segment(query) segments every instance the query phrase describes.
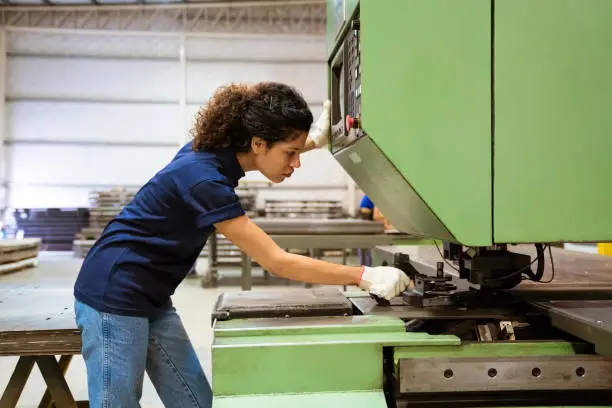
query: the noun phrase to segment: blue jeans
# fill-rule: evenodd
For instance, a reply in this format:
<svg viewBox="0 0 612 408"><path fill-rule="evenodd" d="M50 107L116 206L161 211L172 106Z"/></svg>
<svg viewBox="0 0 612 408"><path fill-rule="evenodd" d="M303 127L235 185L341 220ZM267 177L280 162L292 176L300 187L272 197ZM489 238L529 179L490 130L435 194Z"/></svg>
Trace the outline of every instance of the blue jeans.
<svg viewBox="0 0 612 408"><path fill-rule="evenodd" d="M90 407L95 408L131 408L140 407L139 399L141 398L145 369L165 407L203 407L208 408L212 406L212 392L209 384L181 321L173 307L154 318L124 316L100 312L75 299L76 322L82 333L82 354L86 364Z"/></svg>
<svg viewBox="0 0 612 408"><path fill-rule="evenodd" d="M372 266L372 250L368 248L364 249L357 249L357 253L361 264L367 266Z"/></svg>

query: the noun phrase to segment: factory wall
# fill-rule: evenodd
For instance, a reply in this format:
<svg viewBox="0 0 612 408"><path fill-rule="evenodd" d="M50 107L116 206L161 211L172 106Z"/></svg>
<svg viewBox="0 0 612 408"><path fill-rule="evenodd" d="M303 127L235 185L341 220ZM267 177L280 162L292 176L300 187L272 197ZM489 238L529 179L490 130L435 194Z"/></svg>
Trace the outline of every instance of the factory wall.
<svg viewBox="0 0 612 408"><path fill-rule="evenodd" d="M185 142L195 114L219 86L230 82L275 80L293 85L303 92L316 118L326 94L325 41L315 37L288 38L264 36L232 36L224 35L192 36L182 39L175 35L121 33L105 34L87 32L53 32L21 30L6 32L7 62L5 120L5 155L10 207L87 207L90 190L118 186L137 188L170 160L181 144ZM302 166L289 181L263 191L260 198L347 199L347 176L326 150L303 154ZM265 180L261 174L247 174L247 180Z"/></svg>

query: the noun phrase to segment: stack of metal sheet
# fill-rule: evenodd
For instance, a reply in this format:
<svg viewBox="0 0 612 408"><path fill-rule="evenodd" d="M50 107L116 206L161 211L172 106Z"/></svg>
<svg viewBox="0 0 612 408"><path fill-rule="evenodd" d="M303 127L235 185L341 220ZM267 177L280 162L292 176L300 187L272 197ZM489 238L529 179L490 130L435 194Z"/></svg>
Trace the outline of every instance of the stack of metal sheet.
<svg viewBox="0 0 612 408"><path fill-rule="evenodd" d="M89 193L89 198L90 206L93 208L122 208L130 202L135 197L135 191L122 188L113 188L108 190L95 190Z"/></svg>
<svg viewBox="0 0 612 408"><path fill-rule="evenodd" d="M75 239L73 242L73 252L75 257L81 258L85 258L88 253L91 249L96 240L90 239Z"/></svg>
<svg viewBox="0 0 612 408"><path fill-rule="evenodd" d="M217 259L220 264L239 264L241 260L241 250L230 241L222 234L216 234L217 240ZM200 257L209 257L209 249L211 243L207 242L200 255Z"/></svg>
<svg viewBox="0 0 612 408"><path fill-rule="evenodd" d="M41 250L60 251L70 250L74 237L82 228L87 226L89 222L89 210L86 208L16 208L10 217L14 220L14 233L8 234L7 238L41 238Z"/></svg>
<svg viewBox="0 0 612 408"><path fill-rule="evenodd" d="M340 230L345 231L339 233L383 233L377 225L371 224L367 225L362 220L355 220L345 219L345 214L340 201L334 200L265 200L264 217L253 218L255 222L265 231L270 234L335 234ZM217 239L218 260L220 264L235 264L240 262L241 251L222 235L218 234ZM257 213L255 206L255 195L246 190L239 194L243 208L247 214L252 217ZM288 249L292 252L303 254L309 253L302 249ZM200 256L208 256L208 243ZM242 203L243 197L248 197L249 202ZM249 203L253 206L248 207Z"/></svg>
<svg viewBox="0 0 612 408"><path fill-rule="evenodd" d="M133 199L135 192L120 188L102 191L94 191L90 193L89 199L91 208L90 211L90 227L104 228L123 208L126 205Z"/></svg>
<svg viewBox="0 0 612 408"><path fill-rule="evenodd" d="M250 217L255 217L257 214L257 210L256 205L257 195L255 191L250 189L244 188L236 188L236 193L238 196L242 207L246 214Z"/></svg>
<svg viewBox="0 0 612 408"><path fill-rule="evenodd" d="M260 228L269 234L282 235L308 235L313 234L338 235L357 234L361 235L366 234L380 234L384 233L384 224L381 222L377 222L358 219L347 219L349 218L337 219L295 218L291 219L283 218L269 218L259 218L254 220Z"/></svg>
<svg viewBox="0 0 612 408"><path fill-rule="evenodd" d="M340 201L336 200L265 200L265 216L272 218L306 218L310 219L315 218L326 218L330 219L347 217Z"/></svg>
<svg viewBox="0 0 612 408"><path fill-rule="evenodd" d="M133 199L136 192L122 188L115 188L108 190L102 190L92 191L89 196L89 200L91 208L90 211L89 226L83 229L77 234L72 246L75 256L80 257L85 257L108 223Z"/></svg>
<svg viewBox="0 0 612 408"><path fill-rule="evenodd" d="M73 250L76 257L85 257L95 242L100 236L104 228L123 208L133 197L135 193L121 189L113 189L108 191L95 191L90 194L90 201L92 208L90 211L90 224L88 228L83 228L78 236L73 242ZM220 235L218 239L218 249L221 259L231 263L240 259L240 250L229 241L224 236ZM237 191L241 204L247 215L252 216L256 215L256 195L253 191L246 189L238 189ZM202 252L201 256L208 256L207 246Z"/></svg>
<svg viewBox="0 0 612 408"><path fill-rule="evenodd" d="M367 221L358 219L325 219L305 218L301 219L275 218L262 218L253 218L255 223L267 233L271 235L355 235L381 234L384 233L384 224L380 222ZM241 262L241 250L233 244L226 237L221 234L217 234L217 255L219 264L237 264ZM297 249L286 248L292 252L302 254L306 254L309 252L303 248ZM207 258L209 250L209 244L207 244L200 255ZM340 249L338 248L329 248L329 250Z"/></svg>
<svg viewBox="0 0 612 408"><path fill-rule="evenodd" d="M41 242L41 238L25 238L27 239L15 240L0 240L0 274L12 272L35 266L37 265L38 254L40 250Z"/></svg>
<svg viewBox="0 0 612 408"><path fill-rule="evenodd" d="M258 291L255 296L252 292L234 292L222 293L218 298L211 318L221 320L255 317L261 318L278 317L285 318L303 316L347 316L352 314L352 304L337 288L323 287L314 289L296 289L289 291Z"/></svg>

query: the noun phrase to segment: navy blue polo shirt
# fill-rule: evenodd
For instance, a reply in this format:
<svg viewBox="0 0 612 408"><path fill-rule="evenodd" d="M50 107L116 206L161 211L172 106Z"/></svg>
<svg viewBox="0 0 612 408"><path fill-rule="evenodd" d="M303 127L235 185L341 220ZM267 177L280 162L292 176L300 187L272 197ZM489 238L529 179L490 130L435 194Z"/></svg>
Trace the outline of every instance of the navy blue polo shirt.
<svg viewBox="0 0 612 408"><path fill-rule="evenodd" d="M109 223L84 260L74 287L74 294L77 299L99 311L125 315L142 316L153 316L170 305L170 297L197 259L208 238L214 230L213 224L240 216L244 213L234 189L244 174L234 152L228 149L212 152L193 152L191 141L181 149L168 165L161 170L141 188L130 203Z"/></svg>

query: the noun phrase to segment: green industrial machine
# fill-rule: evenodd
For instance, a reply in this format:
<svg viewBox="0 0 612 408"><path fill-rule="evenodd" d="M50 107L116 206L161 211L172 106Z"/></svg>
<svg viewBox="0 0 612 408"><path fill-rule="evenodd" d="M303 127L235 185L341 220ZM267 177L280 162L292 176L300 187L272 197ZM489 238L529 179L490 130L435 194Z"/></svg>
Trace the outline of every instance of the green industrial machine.
<svg viewBox="0 0 612 408"><path fill-rule="evenodd" d="M437 245L383 247L375 251L374 264L399 267L414 280L416 288L387 303L380 303L361 292L344 292L331 288L221 294L213 314L215 337L212 351L214 407L382 407L612 406L612 262L604 256L570 253L550 245L557 242L612 242L612 190L612 141L612 0L327 0L329 92L332 103L331 153L395 226L418 239L434 238Z"/></svg>
<svg viewBox="0 0 612 408"><path fill-rule="evenodd" d="M605 216L612 204L609 191L612 162L608 157L612 149L612 116L608 113L612 102L612 54L607 52L612 36L612 4L605 0L441 0L423 1L365 0L356 8L356 2L329 2L333 5L346 3L345 11L332 5L329 9L344 16L330 21L331 94L334 104L333 123L338 123L343 136L347 116L354 128L348 142L367 134L367 140L338 155L338 159L400 230L474 246L487 246L497 243L523 243L565 241L606 241L612 239L612 218ZM345 145L339 141L336 150Z"/></svg>
<svg viewBox="0 0 612 408"><path fill-rule="evenodd" d="M612 217L607 216L612 204L609 179L612 172L612 117L607 110L612 104L612 54L607 52L612 36L612 3L605 0L463 0L401 1L384 0L355 2L329 2L330 23L328 34L331 66L330 78L334 131L332 149L337 159L400 231L447 241L447 252L450 259L477 263L480 256L498 258L489 277L499 278L529 264L531 260L509 254L506 243L599 242L612 240ZM475 248L473 255L466 257L454 243ZM520 283L520 275L503 283L511 286Z"/></svg>

